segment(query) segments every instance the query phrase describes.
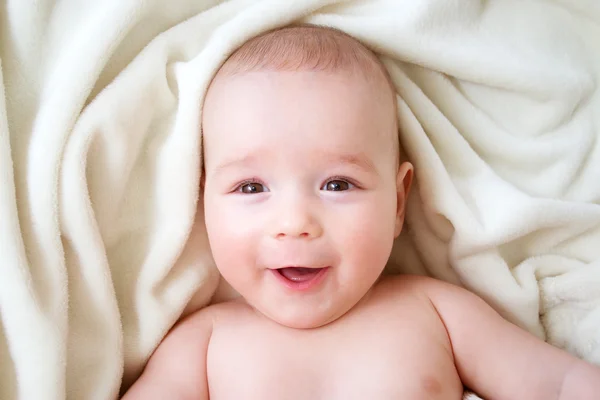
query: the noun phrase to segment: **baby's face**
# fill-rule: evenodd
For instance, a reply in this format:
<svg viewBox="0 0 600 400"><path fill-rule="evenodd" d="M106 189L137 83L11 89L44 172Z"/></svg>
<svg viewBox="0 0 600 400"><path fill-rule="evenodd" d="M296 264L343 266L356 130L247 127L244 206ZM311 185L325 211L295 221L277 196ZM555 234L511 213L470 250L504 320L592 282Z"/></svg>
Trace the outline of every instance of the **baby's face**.
<svg viewBox="0 0 600 400"><path fill-rule="evenodd" d="M395 112L391 98L385 87L348 73L259 71L218 79L212 85L205 102L203 119L205 166L204 201L206 225L214 259L222 275L254 308L280 324L298 328L317 327L337 319L355 305L377 280L389 257L394 239L401 230L405 192L410 184L411 166L406 163L398 168L392 140L396 140Z"/></svg>

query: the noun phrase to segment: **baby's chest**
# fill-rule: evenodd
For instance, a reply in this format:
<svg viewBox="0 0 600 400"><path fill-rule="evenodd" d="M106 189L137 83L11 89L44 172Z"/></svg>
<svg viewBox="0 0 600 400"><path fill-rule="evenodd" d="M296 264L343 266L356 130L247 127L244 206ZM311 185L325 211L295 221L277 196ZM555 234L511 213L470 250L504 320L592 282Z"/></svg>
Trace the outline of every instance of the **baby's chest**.
<svg viewBox="0 0 600 400"><path fill-rule="evenodd" d="M456 381L453 362L442 347L429 340L428 334L415 327L395 328L374 325L368 328L331 330L318 333L312 332L290 332L249 327L214 337L209 348L208 361L208 375L212 400L235 398L254 399L379 399L460 398L460 385Z"/></svg>

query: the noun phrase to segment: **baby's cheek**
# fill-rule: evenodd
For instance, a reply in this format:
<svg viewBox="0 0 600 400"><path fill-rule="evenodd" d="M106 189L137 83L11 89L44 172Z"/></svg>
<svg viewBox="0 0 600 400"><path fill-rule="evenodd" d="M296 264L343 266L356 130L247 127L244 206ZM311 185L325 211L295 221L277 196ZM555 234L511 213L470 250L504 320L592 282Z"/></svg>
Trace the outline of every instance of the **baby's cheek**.
<svg viewBox="0 0 600 400"><path fill-rule="evenodd" d="M236 272L232 275L244 274L240 270L249 266L253 265L254 249L256 246L253 245L255 236L252 225L234 210L219 207L212 210L212 215L207 213L207 230L214 259L216 264L223 275L230 275L233 270ZM211 212L208 208L206 212Z"/></svg>
<svg viewBox="0 0 600 400"><path fill-rule="evenodd" d="M346 234L346 252L352 254L356 261L363 265L367 264L377 268L381 265L385 265L391 252L394 238L394 229L395 225L394 216L396 214L390 212L388 204L380 204L380 207L371 207L362 211L356 215L355 223L352 227L345 230Z"/></svg>

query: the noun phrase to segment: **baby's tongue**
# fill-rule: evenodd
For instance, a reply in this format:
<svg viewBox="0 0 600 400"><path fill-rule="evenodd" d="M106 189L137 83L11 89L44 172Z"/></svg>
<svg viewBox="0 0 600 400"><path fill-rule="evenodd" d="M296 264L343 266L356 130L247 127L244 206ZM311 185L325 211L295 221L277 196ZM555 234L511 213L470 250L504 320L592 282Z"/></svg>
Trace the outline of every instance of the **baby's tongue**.
<svg viewBox="0 0 600 400"><path fill-rule="evenodd" d="M321 269L315 268L289 267L286 267L288 268L283 268L279 270L282 275L287 279L296 282L303 282L311 280Z"/></svg>

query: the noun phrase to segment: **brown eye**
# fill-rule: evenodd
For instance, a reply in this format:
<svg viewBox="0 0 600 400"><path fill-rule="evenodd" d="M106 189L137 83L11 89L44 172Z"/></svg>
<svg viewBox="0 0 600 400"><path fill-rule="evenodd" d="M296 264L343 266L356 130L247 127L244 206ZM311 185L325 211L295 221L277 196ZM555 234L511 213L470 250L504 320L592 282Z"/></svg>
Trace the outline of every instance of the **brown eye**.
<svg viewBox="0 0 600 400"><path fill-rule="evenodd" d="M250 194L261 193L267 191L264 185L254 182L250 183L242 184L238 190L242 193L246 194Z"/></svg>
<svg viewBox="0 0 600 400"><path fill-rule="evenodd" d="M321 190L330 191L344 191L350 189L353 185L343 180L332 180L330 181L329 181L323 186Z"/></svg>

